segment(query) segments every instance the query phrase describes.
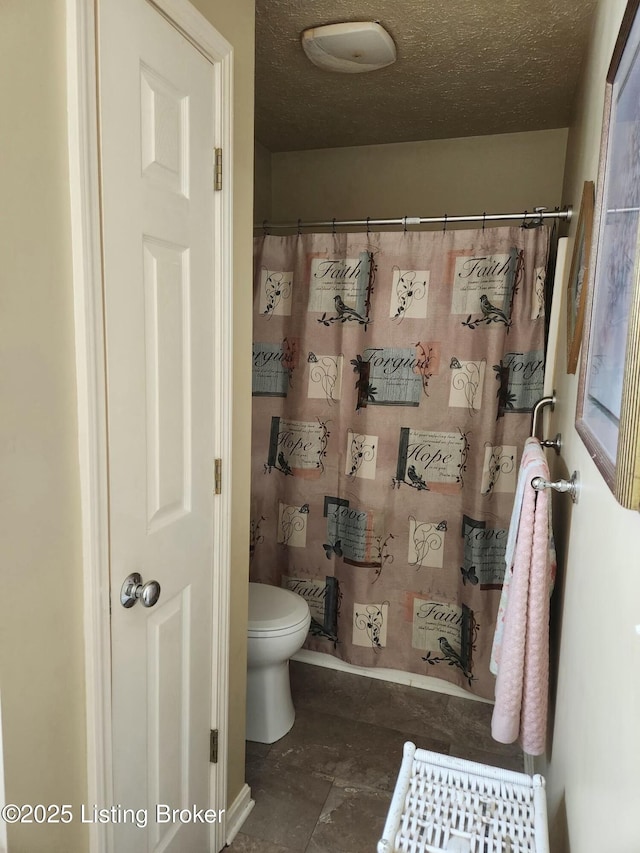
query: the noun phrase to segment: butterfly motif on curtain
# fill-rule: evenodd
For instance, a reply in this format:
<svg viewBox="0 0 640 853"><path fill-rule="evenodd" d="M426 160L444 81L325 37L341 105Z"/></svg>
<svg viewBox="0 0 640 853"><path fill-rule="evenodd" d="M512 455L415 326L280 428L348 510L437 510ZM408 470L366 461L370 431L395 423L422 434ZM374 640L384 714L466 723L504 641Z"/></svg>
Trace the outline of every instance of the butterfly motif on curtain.
<svg viewBox="0 0 640 853"><path fill-rule="evenodd" d="M460 568L462 576L463 583L465 586L468 582L473 585L477 585L479 581L476 572L476 568L474 564L467 569L463 567Z"/></svg>
<svg viewBox="0 0 640 853"><path fill-rule="evenodd" d="M318 363L318 359L316 355L312 352L310 351L307 359L308 363Z"/></svg>
<svg viewBox="0 0 640 853"><path fill-rule="evenodd" d="M450 368L453 369L461 369L461 364L457 357L455 357L455 356L451 358L450 364Z"/></svg>
<svg viewBox="0 0 640 853"><path fill-rule="evenodd" d="M444 519L436 526L436 530L441 531L447 531L447 523Z"/></svg>
<svg viewBox="0 0 640 853"><path fill-rule="evenodd" d="M341 540L336 540L336 542L327 544L323 542L323 547L327 558L329 560L334 552L337 556L342 557L343 553L341 545Z"/></svg>
<svg viewBox="0 0 640 853"><path fill-rule="evenodd" d="M299 509L299 513L302 514L308 514L310 510L309 504L305 502Z"/></svg>

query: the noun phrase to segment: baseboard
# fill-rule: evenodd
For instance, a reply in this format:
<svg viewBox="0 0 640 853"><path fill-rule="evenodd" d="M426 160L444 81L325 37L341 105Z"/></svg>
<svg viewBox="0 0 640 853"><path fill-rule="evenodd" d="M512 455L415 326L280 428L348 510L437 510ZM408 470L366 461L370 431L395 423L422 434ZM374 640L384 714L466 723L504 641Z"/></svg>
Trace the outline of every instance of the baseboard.
<svg viewBox="0 0 640 853"><path fill-rule="evenodd" d="M251 797L251 791L249 786L245 783L240 792L226 812L226 845L231 844L247 818L256 803Z"/></svg>
<svg viewBox="0 0 640 853"><path fill-rule="evenodd" d="M353 666L331 655L302 649L291 659L304 663L328 668L385 681L410 686L463 698L470 699L489 704L493 704L491 701L474 695L455 685L434 677L390 669Z"/></svg>

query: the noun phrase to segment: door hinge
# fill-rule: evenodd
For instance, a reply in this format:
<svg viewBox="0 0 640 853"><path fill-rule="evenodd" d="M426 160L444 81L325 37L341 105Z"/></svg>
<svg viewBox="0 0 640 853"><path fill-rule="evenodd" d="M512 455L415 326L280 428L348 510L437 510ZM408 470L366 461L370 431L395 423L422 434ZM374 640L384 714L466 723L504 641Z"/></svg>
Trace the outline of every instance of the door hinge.
<svg viewBox="0 0 640 853"><path fill-rule="evenodd" d="M210 730L210 763L216 764L218 761L218 730Z"/></svg>
<svg viewBox="0 0 640 853"><path fill-rule="evenodd" d="M222 488L222 461L220 458L216 458L214 464L214 493L217 495L221 494Z"/></svg>
<svg viewBox="0 0 640 853"><path fill-rule="evenodd" d="M214 189L218 191L222 190L222 148L215 148L214 167Z"/></svg>

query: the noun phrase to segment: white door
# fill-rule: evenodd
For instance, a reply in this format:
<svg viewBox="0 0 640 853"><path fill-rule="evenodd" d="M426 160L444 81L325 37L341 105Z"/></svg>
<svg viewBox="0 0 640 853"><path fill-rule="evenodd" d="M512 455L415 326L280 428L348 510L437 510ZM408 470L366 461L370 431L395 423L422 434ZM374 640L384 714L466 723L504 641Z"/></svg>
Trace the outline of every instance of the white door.
<svg viewBox="0 0 640 853"><path fill-rule="evenodd" d="M111 593L113 756L114 797L112 818L116 853L203 853L210 849L211 825L188 817L188 810L216 807L217 792L210 790L209 744L212 685L212 609L214 416L217 403L214 372L214 222L215 66L146 0L101 0L98 7L99 78L107 383ZM162 589L157 604L146 608L140 600L128 609L120 604L122 582L136 571L144 582L157 581Z"/></svg>

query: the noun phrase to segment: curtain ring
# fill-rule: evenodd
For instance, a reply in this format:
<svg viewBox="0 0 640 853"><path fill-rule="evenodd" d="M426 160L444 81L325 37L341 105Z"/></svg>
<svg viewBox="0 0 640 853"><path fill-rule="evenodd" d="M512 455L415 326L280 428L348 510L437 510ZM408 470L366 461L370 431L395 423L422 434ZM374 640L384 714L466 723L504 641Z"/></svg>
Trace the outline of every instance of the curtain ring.
<svg viewBox="0 0 640 853"><path fill-rule="evenodd" d="M407 229L407 216L405 216L403 222L403 231L406 235Z"/></svg>
<svg viewBox="0 0 640 853"><path fill-rule="evenodd" d="M529 212L525 209L522 223L521 228L526 228L527 226L526 222L528 213Z"/></svg>
<svg viewBox="0 0 640 853"><path fill-rule="evenodd" d="M299 217L297 224L297 232L298 236L301 236L301 220Z"/></svg>
<svg viewBox="0 0 640 853"><path fill-rule="evenodd" d="M263 236L268 236L269 232L268 233L267 223L267 219L264 219L263 222Z"/></svg>
<svg viewBox="0 0 640 853"><path fill-rule="evenodd" d="M366 232L368 237L370 234L370 224L369 226L370 221L370 217L367 217L366 220Z"/></svg>
<svg viewBox="0 0 640 853"><path fill-rule="evenodd" d="M483 211L483 215L482 230L484 233L485 229L486 215L486 211Z"/></svg>
<svg viewBox="0 0 640 853"><path fill-rule="evenodd" d="M336 220L334 217L332 220L332 232L334 236L336 233Z"/></svg>
<svg viewBox="0 0 640 853"><path fill-rule="evenodd" d="M446 233L447 223L448 216L445 212L444 216L443 233Z"/></svg>

